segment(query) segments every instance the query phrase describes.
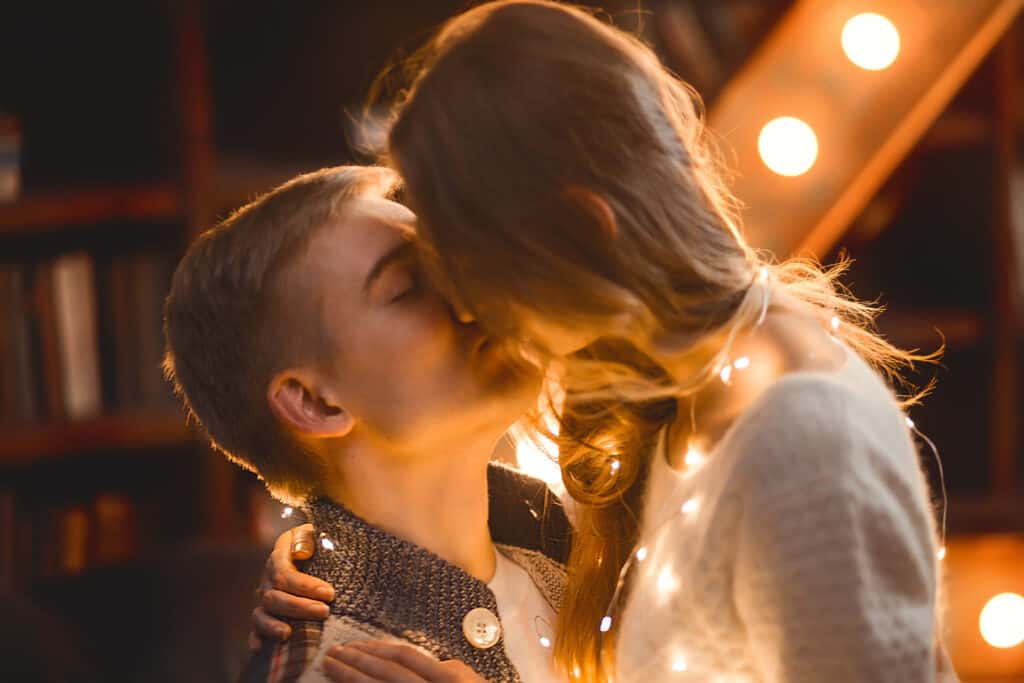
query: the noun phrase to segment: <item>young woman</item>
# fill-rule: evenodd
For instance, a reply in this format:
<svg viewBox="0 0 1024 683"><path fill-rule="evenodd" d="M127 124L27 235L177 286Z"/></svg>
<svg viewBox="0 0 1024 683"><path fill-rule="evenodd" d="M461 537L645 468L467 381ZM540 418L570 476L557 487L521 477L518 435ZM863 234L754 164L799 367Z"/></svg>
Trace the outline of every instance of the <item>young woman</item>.
<svg viewBox="0 0 1024 683"><path fill-rule="evenodd" d="M484 4L450 21L430 44L389 131L390 160L405 180L406 198L418 215L424 261L433 278L468 318L475 318L489 331L520 342L524 354L560 378L549 407L558 419L559 460L566 488L578 504L568 584L554 647L556 659L568 674L584 681L925 682L949 673L941 645L939 539L905 408L925 393L898 397L884 378L900 381L900 369L933 358L899 350L870 330L877 309L849 298L838 282L842 266L826 271L804 260L776 261L746 244L716 170L690 90L667 72L647 46L575 8L536 0ZM539 417L531 431L546 431Z"/></svg>

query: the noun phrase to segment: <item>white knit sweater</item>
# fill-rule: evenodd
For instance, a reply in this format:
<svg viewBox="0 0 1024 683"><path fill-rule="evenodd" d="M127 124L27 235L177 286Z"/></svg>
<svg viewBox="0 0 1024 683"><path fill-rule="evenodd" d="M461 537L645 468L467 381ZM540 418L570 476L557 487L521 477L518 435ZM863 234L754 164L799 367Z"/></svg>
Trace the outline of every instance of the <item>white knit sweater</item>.
<svg viewBox="0 0 1024 683"><path fill-rule="evenodd" d="M906 419L887 385L860 357L844 346L848 360L838 371L798 372L779 378L735 421L699 470L687 477L668 467L661 447L654 459L644 507L641 560L633 560L628 602L616 617L621 620L617 651L617 683L671 681L787 683L920 683L954 679L943 654L936 654L937 536L926 483Z"/></svg>

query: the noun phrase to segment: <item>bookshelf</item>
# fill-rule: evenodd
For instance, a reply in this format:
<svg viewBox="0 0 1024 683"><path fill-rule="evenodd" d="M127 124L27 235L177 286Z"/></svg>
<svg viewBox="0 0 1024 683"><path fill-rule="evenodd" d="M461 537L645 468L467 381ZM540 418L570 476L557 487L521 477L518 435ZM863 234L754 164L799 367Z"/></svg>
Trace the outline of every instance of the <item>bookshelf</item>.
<svg viewBox="0 0 1024 683"><path fill-rule="evenodd" d="M154 449L186 448L193 446L197 435L186 425L182 415L138 412L121 414L105 414L89 420L18 426L0 429L0 468L16 466L29 466L40 461L77 457L87 457L97 453L121 452L132 453Z"/></svg>
<svg viewBox="0 0 1024 683"><path fill-rule="evenodd" d="M30 114L24 114L25 151L38 153L26 176L25 188L15 199L0 202L0 592L26 593L110 564L145 562L145 557L181 542L250 540L252 494L258 492L254 479L215 454L186 417L162 375L162 305L174 266L195 234L227 210L297 171L246 160L215 162L202 3L190 0L138 8L146 29L165 37L142 47L157 56L136 55L149 67L166 68L167 83L137 95L158 102L159 113L120 140L104 138L117 162L97 158L98 173L69 153L39 151ZM131 65L93 84L98 96L114 96L117 107L134 104L137 88ZM132 135L160 140L167 154L139 153L143 169L133 166ZM48 109L48 92L28 90L21 105L43 117ZM75 118L65 124L85 139L93 132ZM172 493L184 489L189 493L179 502ZM143 120L151 101L140 104ZM40 157L55 168L40 167Z"/></svg>
<svg viewBox="0 0 1024 683"><path fill-rule="evenodd" d="M22 234L59 231L68 228L115 222L139 222L180 219L183 213L180 189L174 185L166 182L130 187L105 187L31 192L10 203L0 203L0 239L14 238Z"/></svg>

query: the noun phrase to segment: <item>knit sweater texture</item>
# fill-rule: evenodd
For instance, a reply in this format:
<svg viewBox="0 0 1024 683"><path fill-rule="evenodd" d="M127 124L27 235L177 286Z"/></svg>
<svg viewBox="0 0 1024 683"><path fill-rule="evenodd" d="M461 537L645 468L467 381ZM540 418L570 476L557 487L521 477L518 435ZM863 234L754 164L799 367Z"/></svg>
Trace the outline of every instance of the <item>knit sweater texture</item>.
<svg viewBox="0 0 1024 683"><path fill-rule="evenodd" d="M336 593L327 622L293 622L291 639L283 644L268 644L252 658L241 680L248 683L327 682L322 667L326 651L335 644L368 639L390 640L410 644L438 660L460 659L491 682L517 683L521 680L501 641L488 649L478 649L468 641L463 631L463 618L475 608L485 608L500 618L495 597L486 584L430 551L392 535L364 521L343 506L322 498L303 507L307 518L313 524L317 538L316 554L299 569L333 584ZM557 612L565 583L565 565L571 541L571 530L560 503L544 483L494 462L488 468L489 526L496 549L525 570L551 608Z"/></svg>
<svg viewBox="0 0 1024 683"><path fill-rule="evenodd" d="M938 642L939 546L929 492L909 426L887 384L858 356L844 345L847 361L840 369L828 372L796 372L776 380L732 424L699 469L686 475L667 466L663 442L653 457L642 521L642 560L635 560L629 572L628 600L615 616L622 623L616 649L618 683L673 681L755 683L921 683L955 680Z"/></svg>

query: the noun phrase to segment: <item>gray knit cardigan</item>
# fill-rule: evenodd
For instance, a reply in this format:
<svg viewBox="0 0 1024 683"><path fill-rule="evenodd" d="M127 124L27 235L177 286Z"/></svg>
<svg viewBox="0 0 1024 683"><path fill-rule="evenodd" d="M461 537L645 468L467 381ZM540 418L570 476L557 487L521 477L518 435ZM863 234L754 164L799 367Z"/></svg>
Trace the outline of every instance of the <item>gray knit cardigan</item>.
<svg viewBox="0 0 1024 683"><path fill-rule="evenodd" d="M318 543L316 555L302 566L303 571L331 583L337 589L322 642L316 643L320 656L312 655L300 680L325 680L320 671L324 651L332 643L360 638L397 638L423 649L440 660L459 659L490 681L519 683L521 679L506 653L503 640L487 650L474 648L462 633L463 617L474 608L483 607L498 615L496 600L486 584L429 551L372 526L342 506L321 498L306 505L305 512L317 531ZM489 521L492 537L501 552L525 569L550 605L558 611L565 580L565 567L570 545L570 527L559 501L543 483L502 465L492 464L488 472L490 503Z"/></svg>

